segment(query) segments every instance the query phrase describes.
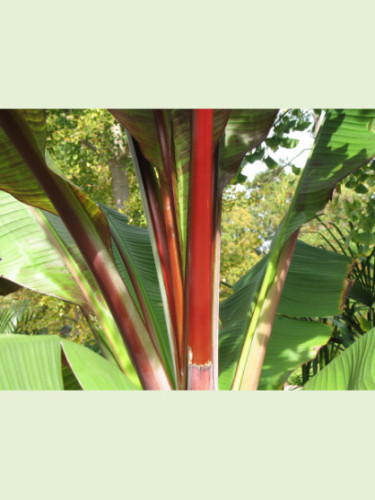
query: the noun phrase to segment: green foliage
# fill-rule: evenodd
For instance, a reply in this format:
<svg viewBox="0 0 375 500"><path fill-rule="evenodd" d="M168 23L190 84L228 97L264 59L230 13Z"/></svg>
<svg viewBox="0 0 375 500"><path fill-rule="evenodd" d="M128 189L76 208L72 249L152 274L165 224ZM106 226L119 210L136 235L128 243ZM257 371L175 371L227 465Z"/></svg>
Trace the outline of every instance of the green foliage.
<svg viewBox="0 0 375 500"><path fill-rule="evenodd" d="M371 329L356 342L306 383L304 390L375 390L375 329Z"/></svg>
<svg viewBox="0 0 375 500"><path fill-rule="evenodd" d="M350 257L354 264L346 300L341 313L330 320L333 330L329 343L321 348L315 359L302 366L293 375L290 380L299 385L303 385L310 379L342 353L368 331L375 326L375 313L374 309L375 295L375 238L373 222L375 215L375 206L374 165L372 161L369 164L346 178L338 187L334 194L332 202L327 205L324 215L309 224L303 234L303 239L317 246L321 246ZM357 189L358 185L364 185L365 189Z"/></svg>
<svg viewBox="0 0 375 500"><path fill-rule="evenodd" d="M16 335L0 335L0 390L63 390L63 384L61 366L60 343L58 336L50 336L42 335L38 336Z"/></svg>
<svg viewBox="0 0 375 500"><path fill-rule="evenodd" d="M99 109L83 109L59 110L47 110L47 130L46 147L67 179L79 186L93 199L110 207L115 208L111 183L111 176L110 163L119 153L119 147L113 129L117 122L107 110ZM129 152L126 146L126 134L122 130L122 139L126 153L121 158L129 189L129 198L123 210L132 224L145 227L145 220L140 196Z"/></svg>
<svg viewBox="0 0 375 500"><path fill-rule="evenodd" d="M66 177L78 186L84 186L86 193L94 199L105 204L112 205L113 201L110 181L110 173L108 161L113 155L112 150L114 146L111 131L111 126L114 121L109 113L103 110L47 110L47 138L46 147Z"/></svg>
<svg viewBox="0 0 375 500"><path fill-rule="evenodd" d="M0 299L0 315L4 318L9 318L6 322L7 328L0 331L7 333L13 333L33 335L40 334L44 334L61 335L77 342L85 344L93 342L93 334L87 323L87 321L80 308L67 302L23 288L18 291Z"/></svg>
<svg viewBox="0 0 375 500"><path fill-rule="evenodd" d="M322 318L338 313L343 292L343 281L348 273L351 260L343 256L309 246L302 242L297 243L278 308L260 380L259 389L278 389L290 374L297 366L314 357L320 346L328 342L331 334L331 328L323 322ZM220 384L223 389L229 389L233 380L236 361L244 338L249 306L256 294L257 286L263 275L267 262L266 256L235 284L235 293L221 304L221 315L223 327L220 333Z"/></svg>
<svg viewBox="0 0 375 500"><path fill-rule="evenodd" d="M52 156L65 176L77 185L84 187L84 191L94 199L110 206L114 206L109 163L116 153L116 146L113 135L112 128L116 121L108 111L99 109L73 110L46 110L46 119L47 129L46 146ZM73 340L84 343L93 341L92 333L83 314L79 308L67 302L62 302L55 298L41 295L25 289L9 298L0 298L0 303L2 310L13 316L11 308L18 301L24 301L30 311L28 322L28 334L38 331L47 332L51 334L63 334ZM145 227L145 220L138 188L133 169L129 168L131 163L129 155L124 161L124 168L128 176L130 196L124 210L132 224ZM124 132L123 139L126 144L126 137Z"/></svg>
<svg viewBox="0 0 375 500"><path fill-rule="evenodd" d="M74 390L78 388L78 383L85 390L132 390L136 388L119 369L116 365L106 360L91 350L87 348L66 340L62 340L56 335L41 335L35 336L2 334L0 338L0 390L61 390L66 389ZM62 367L62 349L66 360L66 365Z"/></svg>
<svg viewBox="0 0 375 500"><path fill-rule="evenodd" d="M122 162L122 169L127 172L128 156L126 138L110 115L98 110L58 110L49 112L46 142L51 154L44 159L44 126L41 112L2 113L0 167L3 174L2 187L38 209L31 210L58 249L59 257L73 277L78 289L56 277L56 266L45 267L50 248L39 238L35 256L16 255L19 240L26 239L26 229L19 229L23 236L15 238L16 230L6 237L6 247L10 249L2 265L5 277L29 286L36 278L26 272L28 267L44 266L37 278L46 288L57 282L61 289L49 292L81 305L87 317L90 312L97 313L103 331L99 335L107 361L100 357L100 363L113 363L113 355L125 373L131 368L120 333L139 373L145 388L170 388L168 377L163 375L165 368L171 381L176 370L171 332L165 328L176 320L165 305L163 280L174 264L158 263L158 256L171 259L173 252L169 246L142 241L143 233L128 229L123 216L108 209L103 211L76 188L51 172L46 165L55 170L53 159L59 164L59 170L96 200L114 206L110 184L114 163ZM291 164L293 175L283 171L285 164L278 166L273 156L280 148L293 149L299 141L290 135L291 130L313 130L317 125L319 113L288 110L280 113L271 131L267 134L275 115L273 111L238 111L227 117L228 112L215 112L214 147L218 142L227 122L227 127L218 157L218 201L224 185L234 176L235 181L244 181L238 169L245 155L262 159L270 170L241 189L234 182L224 195L223 224L223 281L231 286L245 270L268 252L268 257L255 266L251 294L246 287L238 287L224 304L234 301L235 311L240 293L246 306L239 334L239 348L246 337L237 371L235 388L251 388L246 380L247 357L262 336L263 325L272 327L273 318L266 303L277 304L279 299L273 295L288 252L293 253L296 230L322 210L340 178L353 172L375 154L373 134L367 122L374 117L372 111L330 110L316 142L314 152L295 189L299 170ZM166 231L179 219L179 233L174 233L178 240L187 228L189 176L190 152L198 138L191 134L189 113L122 111L121 117L133 135L141 165L139 172L145 176L149 171L154 185L146 193L161 212L154 211L152 215L159 218L154 231L163 223ZM328 286L320 288L318 294L324 298L322 305L310 293L327 278L332 283L333 265L320 276L321 262L315 267L309 259L296 272L292 265L280 303L273 338L285 341L280 352L288 351L293 343L299 363L309 359L328 338L332 320L338 321L339 311L308 309L314 304L328 306L328 292L334 293L335 305L342 294L343 272L334 277L339 285L333 292ZM356 201L342 196L344 209L351 212L349 252L352 257L354 241L361 265L370 257L375 239ZM282 353L280 360L276 349L270 349L261 388L278 387L293 367ZM370 177L355 172L345 187L359 196L369 196L369 212L372 208ZM70 351L77 364L83 367L94 353L73 347ZM119 208L125 212L129 209L131 222L142 224L135 204ZM359 277L349 297L365 300ZM236 329L224 315L224 333L233 340ZM15 210L5 210L6 225L15 224ZM157 155L155 166L148 166L144 151ZM315 328L319 314L336 316ZM63 384L74 386L70 372L64 369ZM371 327L369 315L358 320L362 329ZM168 289L173 301L177 291L174 281L168 281ZM308 294L304 296L301 278L306 270L313 275L303 278ZM17 261L23 262L16 279L12 274ZM164 301L165 325L159 322L162 301ZM185 255L184 237L176 257ZM177 210L173 218L167 219L168 207ZM149 265L154 264L150 248L154 250L157 273ZM65 325L58 331L62 335L69 333L69 326ZM151 290L159 276L158 294ZM224 348L221 355L224 367L227 361ZM27 194L22 187L26 181L30 190ZM177 178L178 194L172 192ZM301 334L310 331L308 342ZM61 220L71 232L72 238L63 227ZM187 161L185 168L177 159ZM172 205L165 205L168 195ZM347 142L347 136L357 139Z"/></svg>

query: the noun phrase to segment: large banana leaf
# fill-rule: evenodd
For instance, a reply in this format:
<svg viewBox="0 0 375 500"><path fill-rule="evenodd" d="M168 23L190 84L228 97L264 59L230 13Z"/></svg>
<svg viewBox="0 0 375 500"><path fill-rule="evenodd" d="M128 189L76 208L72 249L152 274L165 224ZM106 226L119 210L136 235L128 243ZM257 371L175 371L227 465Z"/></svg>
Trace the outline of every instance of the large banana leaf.
<svg viewBox="0 0 375 500"><path fill-rule="evenodd" d="M263 278L259 279L253 302L249 309L250 313L245 327L246 333L234 381L233 388L238 389L252 388L256 387L272 325L274 310L268 312L268 301L277 302L293 251L293 242L301 225L314 217L325 205L332 195L333 188L342 178L358 169L375 156L375 137L372 125L375 118L375 110L329 110L319 133L311 155L307 163L289 209L272 242ZM259 318L262 318L262 326L258 328Z"/></svg>
<svg viewBox="0 0 375 500"><path fill-rule="evenodd" d="M60 339L56 336L43 336L11 335L5 334L0 336L0 390L63 390L63 382L61 370L61 358Z"/></svg>
<svg viewBox="0 0 375 500"><path fill-rule="evenodd" d="M20 202L7 193L0 191L0 270L0 274L15 283L38 292L56 297L79 305L87 311L96 315L104 331L112 335L116 330L116 326L97 285L69 233L66 229L60 218L48 212L33 208ZM101 341L107 343L107 338L104 334ZM38 223L37 218L43 223L44 228Z"/></svg>
<svg viewBox="0 0 375 500"><path fill-rule="evenodd" d="M89 307L87 301L66 266L61 255L51 242L44 231L34 217L30 207L20 202L4 191L0 191L0 275L13 282L36 291L76 303L84 307Z"/></svg>
<svg viewBox="0 0 375 500"><path fill-rule="evenodd" d="M20 113L7 111L0 111L0 124L3 128L0 138L0 188L9 191L22 200L60 215L64 223L69 230L111 311L116 327L105 330L107 343L111 345L113 353L124 372L134 372L124 345L124 341L140 376L145 376L143 383L147 388L159 387L159 383L166 389L170 384L159 356L129 293L116 268L111 251L111 241L107 221L101 209L85 195L49 168L44 157L43 145L38 140L39 121L38 129ZM36 192L36 196L28 196L22 188L23 173L30 182L31 192ZM48 201L44 205L39 202L44 199ZM49 205L52 201L53 210Z"/></svg>
<svg viewBox="0 0 375 500"><path fill-rule="evenodd" d="M310 246L298 240L291 263L279 304L262 371L259 385L259 389L278 389L296 367L314 357L318 348L328 342L332 330L327 325L317 322L318 318L339 314L341 301L345 290L345 279L350 269L351 261L348 257ZM220 366L219 388L229 389L233 381L237 359L243 342L248 313L259 283L263 276L267 261L267 256L234 285L235 292L221 304L220 312L223 328L220 333Z"/></svg>
<svg viewBox="0 0 375 500"><path fill-rule="evenodd" d="M354 343L347 349L313 377L305 384L304 390L375 390L375 328L373 328Z"/></svg>
<svg viewBox="0 0 375 500"><path fill-rule="evenodd" d="M77 344L60 338L54 335L40 335L36 336L0 334L0 390L63 390L65 385L68 389L76 389L77 385L67 367L63 370L61 359L61 347L63 347L65 356L73 372L83 389L90 390L132 390L137 389L115 364L111 363L86 347Z"/></svg>
<svg viewBox="0 0 375 500"><path fill-rule="evenodd" d="M135 302L149 323L149 329L153 330L169 375L171 380L175 380L174 366L171 348L172 342L169 338L155 263L148 230L127 224L127 218L116 210L100 205L108 220L111 230L116 242L113 246L114 257L118 269ZM143 308L139 303L143 303ZM137 293L133 288L136 287Z"/></svg>
<svg viewBox="0 0 375 500"><path fill-rule="evenodd" d="M126 216L104 205L100 205L101 209L107 218L111 233L116 239L116 243L112 242L112 249L117 268L141 314L147 315L151 323L150 327L155 333L156 340L160 348L161 354L171 380L175 378L172 358L160 292L148 230L128 225ZM66 248L81 268L85 269L85 264L74 241L60 219L52 214L45 212L44 214L63 241ZM95 294L100 294L89 274L86 279L90 280L90 286L92 290L96 290ZM96 314L104 314L101 305L97 303ZM141 302L145 307L139 307Z"/></svg>
<svg viewBox="0 0 375 500"><path fill-rule="evenodd" d="M67 360L82 389L87 390L136 390L138 389L121 371L116 365L103 358L91 350L83 346L73 342L65 340L61 340L62 347Z"/></svg>
<svg viewBox="0 0 375 500"><path fill-rule="evenodd" d="M295 194L294 201L291 206L286 236L293 233L298 227L315 216L326 204L331 199L334 188L339 181L368 163L375 155L375 132L373 126L375 115L375 109L347 109L343 110L329 110L319 133L312 153L305 168Z"/></svg>

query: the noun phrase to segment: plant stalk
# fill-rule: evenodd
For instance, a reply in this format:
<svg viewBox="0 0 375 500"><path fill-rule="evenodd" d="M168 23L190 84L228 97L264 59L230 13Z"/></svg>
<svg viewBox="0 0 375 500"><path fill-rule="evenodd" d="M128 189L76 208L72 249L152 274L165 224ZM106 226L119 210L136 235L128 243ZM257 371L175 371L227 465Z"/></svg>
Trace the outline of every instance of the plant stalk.
<svg viewBox="0 0 375 500"><path fill-rule="evenodd" d="M215 179L213 157L213 110L195 110L193 117L193 147L190 183L189 218L187 243L186 284L185 290L186 308L185 330L188 362L187 390L211 390L216 386L214 373L213 358L213 306L214 300L213 293L214 271L215 239L214 228L216 217L214 205L214 183Z"/></svg>

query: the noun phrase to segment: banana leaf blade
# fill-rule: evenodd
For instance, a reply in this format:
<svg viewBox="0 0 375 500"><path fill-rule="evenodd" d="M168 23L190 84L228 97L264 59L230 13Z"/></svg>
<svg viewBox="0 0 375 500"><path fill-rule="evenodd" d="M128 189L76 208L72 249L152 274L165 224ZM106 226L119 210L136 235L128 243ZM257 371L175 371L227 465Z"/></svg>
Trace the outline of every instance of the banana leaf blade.
<svg viewBox="0 0 375 500"><path fill-rule="evenodd" d="M84 390L137 390L137 387L121 371L118 367L90 349L76 343L63 339L61 343L65 356L73 372L79 383Z"/></svg>
<svg viewBox="0 0 375 500"><path fill-rule="evenodd" d="M56 336L48 336L42 335L38 336L16 335L11 335L5 334L0 336L0 390L63 390L63 382L61 368L61 358L60 339Z"/></svg>
<svg viewBox="0 0 375 500"><path fill-rule="evenodd" d="M45 232L36 220L28 206L20 202L4 191L0 191L0 275L8 280L35 291L60 298L84 306L88 305L86 300L64 263L62 257L50 241Z"/></svg>
<svg viewBox="0 0 375 500"><path fill-rule="evenodd" d="M339 314L341 301L345 288L345 280L350 269L351 261L348 257L310 246L303 242L297 241L295 252L292 259L278 308L260 380L259 387L263 389L277 389L284 382L291 371L301 364L316 356L317 348L329 341L331 329L325 325L306 320L306 318L316 318ZM267 257L265 257L234 285L235 291L232 296L221 303L220 312L223 327L220 333L219 358L219 388L229 389L233 380L236 364L243 341L248 318L259 282L262 280L267 263Z"/></svg>
<svg viewBox="0 0 375 500"><path fill-rule="evenodd" d="M329 364L308 381L304 386L304 390L375 390L375 327L361 337Z"/></svg>

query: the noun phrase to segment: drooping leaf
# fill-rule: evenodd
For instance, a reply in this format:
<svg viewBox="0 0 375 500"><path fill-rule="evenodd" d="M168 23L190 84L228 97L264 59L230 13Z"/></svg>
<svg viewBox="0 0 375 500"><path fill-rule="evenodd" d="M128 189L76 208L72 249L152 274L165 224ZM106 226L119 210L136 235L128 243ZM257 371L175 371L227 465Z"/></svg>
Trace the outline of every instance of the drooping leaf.
<svg viewBox="0 0 375 500"><path fill-rule="evenodd" d="M301 316L308 317L326 317L340 314L343 296L346 289L345 279L351 269L352 259L346 256L330 252L324 249L314 247L298 240L277 311L278 314L297 317Z"/></svg>
<svg viewBox="0 0 375 500"><path fill-rule="evenodd" d="M102 341L107 342L106 334L110 338L115 336L116 326L97 285L75 244L60 218L50 213L33 208L20 202L7 193L0 190L0 255L2 259L0 263L0 273L20 285L38 292L56 297L79 305L87 311L96 315L106 335L102 336Z"/></svg>
<svg viewBox="0 0 375 500"><path fill-rule="evenodd" d="M290 371L316 355L316 348L326 343L332 331L325 325L305 320L301 318L316 318L338 314L345 287L345 280L350 268L351 260L347 257L310 246L298 240L296 246L279 304L260 380L259 388L276 389L285 381ZM236 362L243 342L247 322L258 286L263 277L267 264L267 256L260 261L242 278L234 285L235 293L222 303L220 311L223 328L220 334L220 376L219 381L221 389L229 389L233 380Z"/></svg>
<svg viewBox="0 0 375 500"><path fill-rule="evenodd" d="M147 388L159 387L159 382L165 388L170 385L157 352L126 288L116 269L111 252L109 233L107 222L99 207L86 196L52 171L47 165L44 156L37 143L36 136L21 115L10 111L0 111L0 123L9 141L0 144L0 151L10 145L23 161L17 163L16 168L12 168L11 162L5 161L0 164L0 172L4 171L8 176L5 183L0 179L0 189L17 190L20 184L23 171L31 172L35 178L34 184L40 185L58 213L71 234L95 279L112 314L118 329L107 333L116 359L126 373L133 370L123 344L122 336L134 364L137 368L139 376L144 377L143 383Z"/></svg>
<svg viewBox="0 0 375 500"><path fill-rule="evenodd" d="M40 335L36 336L20 335L0 335L0 390L63 390L63 382L61 370L61 358L60 339L56 336Z"/></svg>
<svg viewBox="0 0 375 500"><path fill-rule="evenodd" d="M84 390L136 390L138 389L121 371L116 365L105 359L88 348L73 342L63 339L61 343L66 358L75 376Z"/></svg>
<svg viewBox="0 0 375 500"><path fill-rule="evenodd" d="M57 297L87 307L87 302L72 276L66 267L57 249L53 246L45 233L33 216L30 207L20 202L4 191L0 191L0 275L13 282L36 291Z"/></svg>
<svg viewBox="0 0 375 500"><path fill-rule="evenodd" d="M305 384L304 390L375 390L375 327L362 336L324 368L320 371Z"/></svg>

